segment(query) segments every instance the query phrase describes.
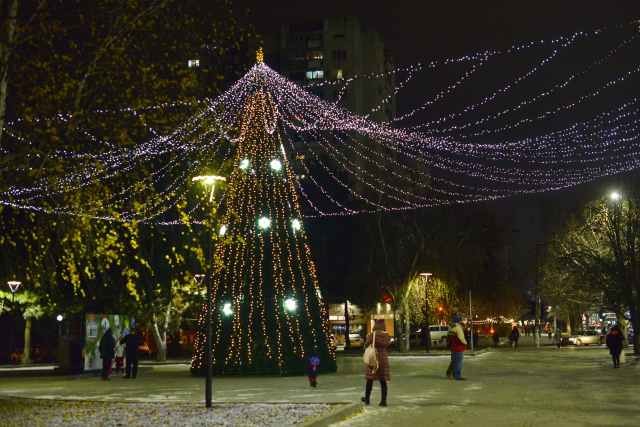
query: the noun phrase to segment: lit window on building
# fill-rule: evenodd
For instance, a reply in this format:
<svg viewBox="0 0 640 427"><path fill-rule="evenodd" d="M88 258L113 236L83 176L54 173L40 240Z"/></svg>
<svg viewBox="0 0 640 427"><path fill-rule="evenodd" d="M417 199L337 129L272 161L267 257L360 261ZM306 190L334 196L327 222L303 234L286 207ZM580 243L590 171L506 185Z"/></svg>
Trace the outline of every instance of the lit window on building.
<svg viewBox="0 0 640 427"><path fill-rule="evenodd" d="M195 67L199 67L200 65L200 63L198 59L194 59L196 60L189 60L188 63L188 67L190 68Z"/></svg>
<svg viewBox="0 0 640 427"><path fill-rule="evenodd" d="M311 71L307 71L306 74L306 78L309 80L317 79L321 79L324 78L324 71L322 70L315 70Z"/></svg>
<svg viewBox="0 0 640 427"><path fill-rule="evenodd" d="M343 71L342 69L338 69L336 70L332 70L332 78L335 79L339 79L343 78Z"/></svg>

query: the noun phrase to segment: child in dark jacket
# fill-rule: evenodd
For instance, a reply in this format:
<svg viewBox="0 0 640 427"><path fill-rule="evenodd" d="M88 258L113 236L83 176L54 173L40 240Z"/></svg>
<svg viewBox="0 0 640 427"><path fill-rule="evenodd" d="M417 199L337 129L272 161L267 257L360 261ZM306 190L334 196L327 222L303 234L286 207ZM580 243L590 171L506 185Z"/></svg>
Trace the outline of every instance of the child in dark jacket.
<svg viewBox="0 0 640 427"><path fill-rule="evenodd" d="M316 387L317 383L317 377L319 370L320 361L318 355L318 350L314 347L311 351L311 356L308 360L308 367L307 369L309 382L311 387Z"/></svg>

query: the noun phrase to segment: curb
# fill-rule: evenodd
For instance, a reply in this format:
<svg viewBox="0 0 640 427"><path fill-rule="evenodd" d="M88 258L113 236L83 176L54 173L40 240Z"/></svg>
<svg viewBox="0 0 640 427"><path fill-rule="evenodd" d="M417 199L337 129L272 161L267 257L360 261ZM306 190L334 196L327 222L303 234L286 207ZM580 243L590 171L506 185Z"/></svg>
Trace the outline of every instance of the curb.
<svg viewBox="0 0 640 427"><path fill-rule="evenodd" d="M362 410L362 403L358 402L352 402L345 405L342 405L328 412L299 425L306 427L323 427L337 422Z"/></svg>

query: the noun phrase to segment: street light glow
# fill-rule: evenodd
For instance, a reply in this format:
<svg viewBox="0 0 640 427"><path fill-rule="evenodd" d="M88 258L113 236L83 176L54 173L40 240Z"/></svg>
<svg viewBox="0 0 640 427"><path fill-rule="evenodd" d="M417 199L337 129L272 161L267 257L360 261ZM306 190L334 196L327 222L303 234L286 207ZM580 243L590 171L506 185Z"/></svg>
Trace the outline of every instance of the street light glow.
<svg viewBox="0 0 640 427"><path fill-rule="evenodd" d="M620 198L620 195L616 192L612 192L610 196L613 200L616 200Z"/></svg>
<svg viewBox="0 0 640 427"><path fill-rule="evenodd" d="M21 282L19 281L9 281L7 282L13 294L14 293L15 293L21 284Z"/></svg>
<svg viewBox="0 0 640 427"><path fill-rule="evenodd" d="M206 187L210 185L212 186L210 195L209 202L212 202L215 189L215 185L216 181L226 181L226 178L221 176L205 175L200 176L192 177L192 182L202 181L205 186Z"/></svg>
<svg viewBox="0 0 640 427"><path fill-rule="evenodd" d="M57 321L61 322L63 320L63 316L60 314L58 314L56 318L57 320Z"/></svg>

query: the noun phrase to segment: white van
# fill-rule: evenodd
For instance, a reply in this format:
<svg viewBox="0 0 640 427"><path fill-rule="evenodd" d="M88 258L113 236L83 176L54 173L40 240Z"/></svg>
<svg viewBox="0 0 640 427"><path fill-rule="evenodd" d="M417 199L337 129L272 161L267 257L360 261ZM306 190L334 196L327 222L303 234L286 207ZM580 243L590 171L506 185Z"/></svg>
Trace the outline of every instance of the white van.
<svg viewBox="0 0 640 427"><path fill-rule="evenodd" d="M447 337L450 327L449 325L430 325L430 334L431 342L435 344L440 343L446 343L448 339Z"/></svg>

